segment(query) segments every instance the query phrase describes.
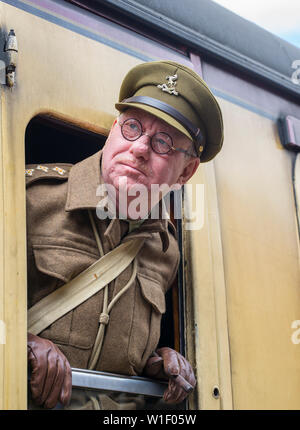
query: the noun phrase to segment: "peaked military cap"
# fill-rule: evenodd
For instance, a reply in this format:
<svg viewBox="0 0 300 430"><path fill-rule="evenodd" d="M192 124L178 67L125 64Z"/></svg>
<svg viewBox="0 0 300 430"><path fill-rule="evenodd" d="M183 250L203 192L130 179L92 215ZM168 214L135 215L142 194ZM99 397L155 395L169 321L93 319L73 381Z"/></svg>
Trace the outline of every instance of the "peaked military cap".
<svg viewBox="0 0 300 430"><path fill-rule="evenodd" d="M193 141L197 155L203 163L210 160L221 150L223 142L223 125L222 114L217 101L205 82L193 70L188 67L172 61L156 61L141 64L131 69L125 77L121 86L119 97L119 101L115 106L121 112L130 107L136 107L155 115L180 131Z"/></svg>

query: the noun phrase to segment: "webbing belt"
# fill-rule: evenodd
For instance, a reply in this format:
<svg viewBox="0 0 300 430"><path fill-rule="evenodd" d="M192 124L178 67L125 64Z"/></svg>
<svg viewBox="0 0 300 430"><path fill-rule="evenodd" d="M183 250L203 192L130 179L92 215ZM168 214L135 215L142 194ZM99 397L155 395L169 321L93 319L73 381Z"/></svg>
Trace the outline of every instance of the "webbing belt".
<svg viewBox="0 0 300 430"><path fill-rule="evenodd" d="M104 255L98 260L72 280L39 301L28 310L28 332L37 335L61 317L76 307L109 284L113 280L119 276L132 262L144 243L145 238L137 238L130 241L123 243L110 252ZM129 282L132 282L136 274L135 269L130 280L125 287L129 288ZM116 296L114 299L114 303L120 298Z"/></svg>

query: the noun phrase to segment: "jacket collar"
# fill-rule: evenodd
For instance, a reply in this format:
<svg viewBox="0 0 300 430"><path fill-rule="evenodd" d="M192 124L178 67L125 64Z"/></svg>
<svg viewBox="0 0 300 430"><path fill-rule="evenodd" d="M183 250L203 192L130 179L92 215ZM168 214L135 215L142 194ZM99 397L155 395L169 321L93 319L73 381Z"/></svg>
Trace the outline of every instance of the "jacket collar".
<svg viewBox="0 0 300 430"><path fill-rule="evenodd" d="M100 168L101 150L95 154L74 165L69 172L67 202L66 200L65 211L72 211L78 209L95 209L99 201L99 196L97 196L97 187L103 183L100 172Z"/></svg>
<svg viewBox="0 0 300 430"><path fill-rule="evenodd" d="M102 151L100 151L95 154L72 166L69 174L67 199L65 209L68 213L75 210L90 209L95 210L101 199L101 197L97 196L97 189L103 182L100 169ZM158 219L153 219L149 218L144 221L139 228L127 235L128 239L138 235L149 236L155 232L159 233L162 241L163 251L167 250L169 245L168 228L168 220L160 218ZM110 230L119 220L112 219L107 230ZM161 211L165 210L163 203Z"/></svg>

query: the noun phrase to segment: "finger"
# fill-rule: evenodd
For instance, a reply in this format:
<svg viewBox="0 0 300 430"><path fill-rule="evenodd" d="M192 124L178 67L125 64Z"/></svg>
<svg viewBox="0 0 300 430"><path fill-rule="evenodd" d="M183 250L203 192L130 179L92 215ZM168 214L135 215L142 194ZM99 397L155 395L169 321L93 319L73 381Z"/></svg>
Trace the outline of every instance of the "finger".
<svg viewBox="0 0 300 430"><path fill-rule="evenodd" d="M172 397L172 394L175 388L175 384L173 383L172 379L169 379L168 386L164 393L163 400L168 403Z"/></svg>
<svg viewBox="0 0 300 430"><path fill-rule="evenodd" d="M156 356L152 356L148 359L147 364L149 364L151 366L154 364L161 363L163 361L162 357L161 357L157 355Z"/></svg>
<svg viewBox="0 0 300 430"><path fill-rule="evenodd" d="M158 356L159 357L150 357L146 363L145 372L149 377L162 377L164 376L162 371L163 369L163 360L162 358Z"/></svg>
<svg viewBox="0 0 300 430"><path fill-rule="evenodd" d="M177 352L169 348L162 348L158 351L159 353L163 359L164 365L164 370L167 376L176 375L178 375L180 371L180 366L178 360L178 356Z"/></svg>
<svg viewBox="0 0 300 430"><path fill-rule="evenodd" d="M161 357L157 356L159 357L150 357L147 362L146 366L150 369L160 369L162 367L163 361L162 357Z"/></svg>
<svg viewBox="0 0 300 430"><path fill-rule="evenodd" d="M185 359L181 360L179 355L178 361L181 363L180 368L180 375L172 375L170 376L168 388L164 394L164 399L166 403L173 404L177 404L182 402L190 393L194 387L181 375L190 375L189 367L185 363ZM191 377L190 379L191 383L193 380Z"/></svg>
<svg viewBox="0 0 300 430"><path fill-rule="evenodd" d="M178 359L180 367L180 376L184 378L185 381L192 386L192 389L194 387L196 382L195 379L193 370L190 364L183 356L179 355L178 354ZM185 390L184 383L184 382L180 377L178 382L180 385L181 381L183 384L182 386ZM187 387L188 389L188 384Z"/></svg>
<svg viewBox="0 0 300 430"><path fill-rule="evenodd" d="M190 364L183 356L178 353L178 361L180 369L179 376L183 377L182 378L178 378L178 382L182 387L185 391L190 392L195 387L196 383L196 381L194 373L192 368Z"/></svg>
<svg viewBox="0 0 300 430"><path fill-rule="evenodd" d="M62 388L60 397L60 401L63 406L67 406L69 403L71 399L72 389L72 373L71 368L69 363L65 358L65 369L66 369Z"/></svg>
<svg viewBox="0 0 300 430"><path fill-rule="evenodd" d="M178 404L184 401L193 389L191 386L191 390L187 391L188 390L181 388L183 387L178 384L176 384L177 381L172 381L174 382L176 386L176 388L173 392L173 396L172 396L174 404Z"/></svg>
<svg viewBox="0 0 300 430"><path fill-rule="evenodd" d="M174 381L172 381L172 385L173 384L171 388L170 393L167 399L167 403L172 404L179 404L181 403L188 397L189 393L188 393L184 390Z"/></svg>
<svg viewBox="0 0 300 430"><path fill-rule="evenodd" d="M47 398L45 400L44 407L48 409L50 409L54 408L59 401L65 374L65 366L64 361L61 355L56 353L56 368L55 377L49 391L48 392ZM54 374L54 370L53 368L53 372Z"/></svg>
<svg viewBox="0 0 300 430"><path fill-rule="evenodd" d="M168 402L169 399L171 395L171 391L170 382L169 380L168 387L164 392L163 396L163 400L164 402Z"/></svg>
<svg viewBox="0 0 300 430"><path fill-rule="evenodd" d="M165 402L169 404L176 404L180 402L182 398L184 399L187 395L187 393L179 386L172 380L170 380L168 388L165 393L164 398Z"/></svg>
<svg viewBox="0 0 300 430"><path fill-rule="evenodd" d="M188 394L193 391L193 387L194 388L183 376L179 375L174 375L176 376L172 376L173 381L176 386L181 388L182 390Z"/></svg>
<svg viewBox="0 0 300 430"><path fill-rule="evenodd" d="M41 354L41 350L37 356L32 349L29 355L29 359L31 366L32 372L31 370L31 375L30 384L32 397L35 402L41 398L47 375L47 357L49 349L45 349Z"/></svg>
<svg viewBox="0 0 300 430"><path fill-rule="evenodd" d="M47 358L47 377L46 377L44 386L39 399L36 400L37 404L41 405L45 403L49 396L56 382L57 375L58 369L58 357L56 351L52 348L48 351Z"/></svg>
<svg viewBox="0 0 300 430"><path fill-rule="evenodd" d="M179 404L183 402L187 397L188 395L184 390L180 389L179 389L177 393L173 395L173 404Z"/></svg>

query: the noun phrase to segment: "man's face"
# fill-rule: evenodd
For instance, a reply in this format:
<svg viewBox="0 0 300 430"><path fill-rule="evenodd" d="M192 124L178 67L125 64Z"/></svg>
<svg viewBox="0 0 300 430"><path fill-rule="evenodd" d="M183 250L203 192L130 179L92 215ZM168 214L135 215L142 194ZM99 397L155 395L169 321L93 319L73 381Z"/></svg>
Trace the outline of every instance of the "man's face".
<svg viewBox="0 0 300 430"><path fill-rule="evenodd" d="M103 152L102 161L102 175L105 183L112 185L119 190L119 177L126 177L128 189L133 185L138 184L143 184L149 192L151 189L151 184L166 184L170 187L175 184L184 184L192 175L196 169L199 163L199 159L187 156L180 152L172 151L168 154L158 154L153 151L150 145L150 137L159 132L168 133L172 138L174 147L186 150L191 151L191 141L183 134L174 128L158 118L140 109L130 108L123 113L119 121L114 124L107 139ZM147 134L134 141L128 141L122 136L121 129L121 125L125 120L133 117L141 122L143 128L143 132Z"/></svg>

